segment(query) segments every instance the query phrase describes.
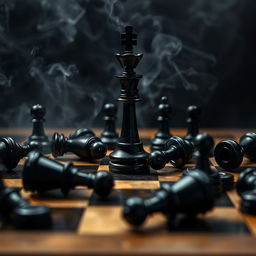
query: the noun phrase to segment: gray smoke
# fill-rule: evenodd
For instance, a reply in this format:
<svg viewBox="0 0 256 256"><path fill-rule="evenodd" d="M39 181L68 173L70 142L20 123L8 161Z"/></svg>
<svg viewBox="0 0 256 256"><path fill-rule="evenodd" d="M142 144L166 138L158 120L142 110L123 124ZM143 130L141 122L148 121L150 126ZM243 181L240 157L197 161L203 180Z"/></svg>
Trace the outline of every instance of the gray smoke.
<svg viewBox="0 0 256 256"><path fill-rule="evenodd" d="M28 0L24 1L14 0L1 0L0 5L0 88L2 96L1 108L6 108L0 119L1 125L14 126L30 125L28 112L31 106L36 103L44 104L47 109L47 122L49 126L84 126L89 127L102 124L100 114L103 104L109 101L114 102L119 94L120 86L113 75L122 71L118 65L114 55L120 48L119 35L125 25L133 25L138 35L138 47L135 51L144 53L144 57L138 67L137 72L144 75L139 87L144 103L138 105L138 117L139 125L149 126L153 124L152 115L155 111L160 98L163 94L167 95L175 111L185 111L186 106L191 103L206 105L216 89L218 82L212 71L218 58L224 54L235 39L238 27L238 21L236 13L237 0L223 0L207 1L203 0L179 1L162 1L145 0L141 1L123 0ZM211 38L212 30L214 35L222 35L222 42L220 43ZM218 50L208 45L209 39L214 44L218 43ZM16 104L9 101L15 97ZM228 28L232 23L232 29Z"/></svg>

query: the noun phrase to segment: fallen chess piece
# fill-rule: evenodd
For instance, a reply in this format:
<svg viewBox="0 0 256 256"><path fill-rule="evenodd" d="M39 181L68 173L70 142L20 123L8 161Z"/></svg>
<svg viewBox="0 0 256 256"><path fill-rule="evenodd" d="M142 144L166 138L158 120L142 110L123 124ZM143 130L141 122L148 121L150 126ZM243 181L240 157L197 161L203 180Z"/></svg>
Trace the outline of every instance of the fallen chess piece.
<svg viewBox="0 0 256 256"><path fill-rule="evenodd" d="M52 154L54 157L61 156L65 153L71 152L82 158L87 160L92 161L103 158L106 155L107 149L106 145L91 131L87 129L79 129L67 137L62 134L56 133L53 134L51 148L52 146Z"/></svg>
<svg viewBox="0 0 256 256"><path fill-rule="evenodd" d="M152 168L157 170L161 169L165 167L166 163L170 162L174 167L181 167L183 166L191 159L193 151L193 147L192 143L179 137L175 136L174 136L167 140L165 146L165 150L161 151L155 151L151 153L148 160L149 164Z"/></svg>
<svg viewBox="0 0 256 256"><path fill-rule="evenodd" d="M209 158L211 154L211 152L214 146L214 141L212 137L206 133L202 133L204 134L198 134L194 140L194 145L195 149L197 149L199 154L197 158L196 166L195 168L203 171L210 176L213 183L215 189L215 193L216 197L220 196L222 191L225 191L233 189L234 185L234 179L233 175L230 174L225 172L218 171L215 169L211 168ZM193 168L190 168L186 170L185 169L184 174L186 174L193 170Z"/></svg>
<svg viewBox="0 0 256 256"><path fill-rule="evenodd" d="M17 189L13 188L6 188L0 179L0 214L3 221L9 223L15 227L19 229L44 229L50 227L52 223L51 214L50 208L40 205L35 205L29 204L27 200L23 199L20 195Z"/></svg>
<svg viewBox="0 0 256 256"><path fill-rule="evenodd" d="M237 192L241 198L240 206L240 210L245 213L253 215L256 215L256 169L254 168L246 168L239 176L236 184L236 188Z"/></svg>
<svg viewBox="0 0 256 256"><path fill-rule="evenodd" d="M239 143L236 142L232 140L225 140L220 142L215 148L214 153L215 159L218 165L222 168L228 170L232 170L238 168L241 164L245 155L251 162L256 162L256 133L251 132L243 135L240 139Z"/></svg>
<svg viewBox="0 0 256 256"><path fill-rule="evenodd" d="M126 201L123 211L123 218L130 224L136 226L142 225L146 219L148 215L158 212L174 217L178 214L182 214L193 217L201 213L205 213L210 210L211 210L214 204L214 196L212 184L208 175L207 175L200 170L195 170L188 175L183 177L173 185L165 183L162 188L156 192L154 197L145 200L138 197L131 198Z"/></svg>
<svg viewBox="0 0 256 256"><path fill-rule="evenodd" d="M45 135L44 126L45 119L44 118L46 114L46 110L42 105L38 104L34 105L31 109L31 114L33 126L32 134L25 143L26 144L36 146L38 150L39 150L43 153L48 154L46 153L51 153L50 143L47 136Z"/></svg>
<svg viewBox="0 0 256 256"><path fill-rule="evenodd" d="M172 135L169 130L169 121L172 110L171 106L168 104L168 100L166 96L163 96L161 99L161 104L159 104L158 109L158 114L157 121L159 125L159 129L154 138L151 142L151 151L161 150L165 150L164 149L166 142Z"/></svg>
<svg viewBox="0 0 256 256"><path fill-rule="evenodd" d="M13 138L9 137L5 137L0 139L0 164L4 165L6 168L11 169L15 168L18 164L19 161L29 153L33 148L31 145L21 145L16 142L15 141Z"/></svg>
<svg viewBox="0 0 256 256"><path fill-rule="evenodd" d="M108 103L104 105L104 116L105 126L100 138L102 142L106 145L109 150L110 150L114 149L118 140L118 135L115 129L115 123L117 111L117 108L115 104L111 103Z"/></svg>
<svg viewBox="0 0 256 256"><path fill-rule="evenodd" d="M61 189L64 195L67 195L70 189L74 189L76 185L77 186L86 186L94 189L95 193L102 197L108 196L112 190L114 183L112 175L108 172L97 172L96 174L90 173L85 173L81 171L70 163L63 165L56 161L51 159L44 156L38 151L32 151L28 154L28 158L25 162L23 172L23 185L25 190L29 191L41 193L48 190L57 189Z"/></svg>
<svg viewBox="0 0 256 256"><path fill-rule="evenodd" d="M85 136L95 136L95 134L92 130L85 128L80 128L76 130L67 137L69 139L74 139Z"/></svg>

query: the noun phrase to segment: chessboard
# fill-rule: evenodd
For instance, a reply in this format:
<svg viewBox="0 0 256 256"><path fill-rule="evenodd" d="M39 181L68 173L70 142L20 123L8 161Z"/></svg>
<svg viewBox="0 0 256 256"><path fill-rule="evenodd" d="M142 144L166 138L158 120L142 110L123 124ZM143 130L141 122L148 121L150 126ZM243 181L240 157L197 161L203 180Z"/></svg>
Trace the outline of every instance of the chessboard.
<svg viewBox="0 0 256 256"><path fill-rule="evenodd" d="M191 223L185 219L178 218L174 225L168 227L165 217L159 213L150 216L141 228L132 228L122 218L122 205L127 198L137 196L144 198L148 198L165 183L175 183L182 175L181 170L176 169L169 164L162 170L154 171L147 175L120 175L114 174L115 184L113 191L107 199L101 199L94 194L92 190L79 187L71 191L65 198L60 191L52 191L40 196L27 192L22 189L21 177L24 160L21 160L18 166L11 171L1 170L0 175L6 186L21 189L21 195L33 204L42 204L50 207L52 212L53 224L50 230L25 231L15 230L5 226L0 227L0 255L95 255L99 254L108 255L210 255L218 254L225 255L249 255L256 254L256 217L243 214L239 211L239 197L235 190L229 191L222 196L216 201L214 209ZM71 162L84 172L96 173L102 171L109 171L108 162L108 156L98 162L91 163L82 161L70 153L56 159L62 163ZM224 139L232 139L236 140L247 131L243 130L205 130L215 138L215 144ZM30 134L30 129L0 129L0 136L11 136L20 143ZM149 152L149 143L156 130L147 129L138 131L144 144L145 150ZM248 166L252 167L256 165L245 160L242 166L232 172L236 180L240 172ZM50 135L55 131L59 131L67 135L76 129L48 129L46 134ZM185 129L173 129L172 134L179 136L185 136ZM219 168L212 157L211 162L212 166ZM193 161L185 167L194 166ZM100 130L95 130L96 134L100 134Z"/></svg>

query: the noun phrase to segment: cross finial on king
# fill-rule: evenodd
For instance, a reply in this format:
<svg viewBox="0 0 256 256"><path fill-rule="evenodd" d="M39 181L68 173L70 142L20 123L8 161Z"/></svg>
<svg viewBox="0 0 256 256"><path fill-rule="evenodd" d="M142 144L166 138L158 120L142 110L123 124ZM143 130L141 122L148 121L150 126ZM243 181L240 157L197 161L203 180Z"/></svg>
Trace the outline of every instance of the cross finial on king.
<svg viewBox="0 0 256 256"><path fill-rule="evenodd" d="M133 50L133 46L137 45L137 34L135 33L133 33L133 27L131 26L126 26L125 29L125 33L121 33L121 45L124 46L124 51L127 52L132 52Z"/></svg>

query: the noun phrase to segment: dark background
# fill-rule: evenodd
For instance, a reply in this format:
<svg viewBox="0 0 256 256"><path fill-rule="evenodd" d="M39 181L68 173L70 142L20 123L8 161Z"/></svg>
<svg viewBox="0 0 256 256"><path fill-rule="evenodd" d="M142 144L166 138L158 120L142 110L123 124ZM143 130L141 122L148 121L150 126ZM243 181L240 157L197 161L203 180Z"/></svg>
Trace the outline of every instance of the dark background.
<svg viewBox="0 0 256 256"><path fill-rule="evenodd" d="M139 127L156 127L154 119L160 96L167 95L173 108L172 126L179 127L185 126L186 109L189 104L196 104L202 106L202 127L237 127L256 128L255 105L256 81L255 77L256 37L256 1L252 0L128 0L124 1L108 0L0 0L0 83L1 101L0 126L30 126L29 108L36 103L44 104L47 110L47 126L86 127L102 126L102 105L107 102L114 102L119 94L120 86L113 75L121 71L114 55L120 48L119 34L125 25L133 25L138 35L139 42L136 50L145 54L137 70L143 77L139 87L143 102L136 104ZM120 126L121 107L118 103L119 110L118 121Z"/></svg>

